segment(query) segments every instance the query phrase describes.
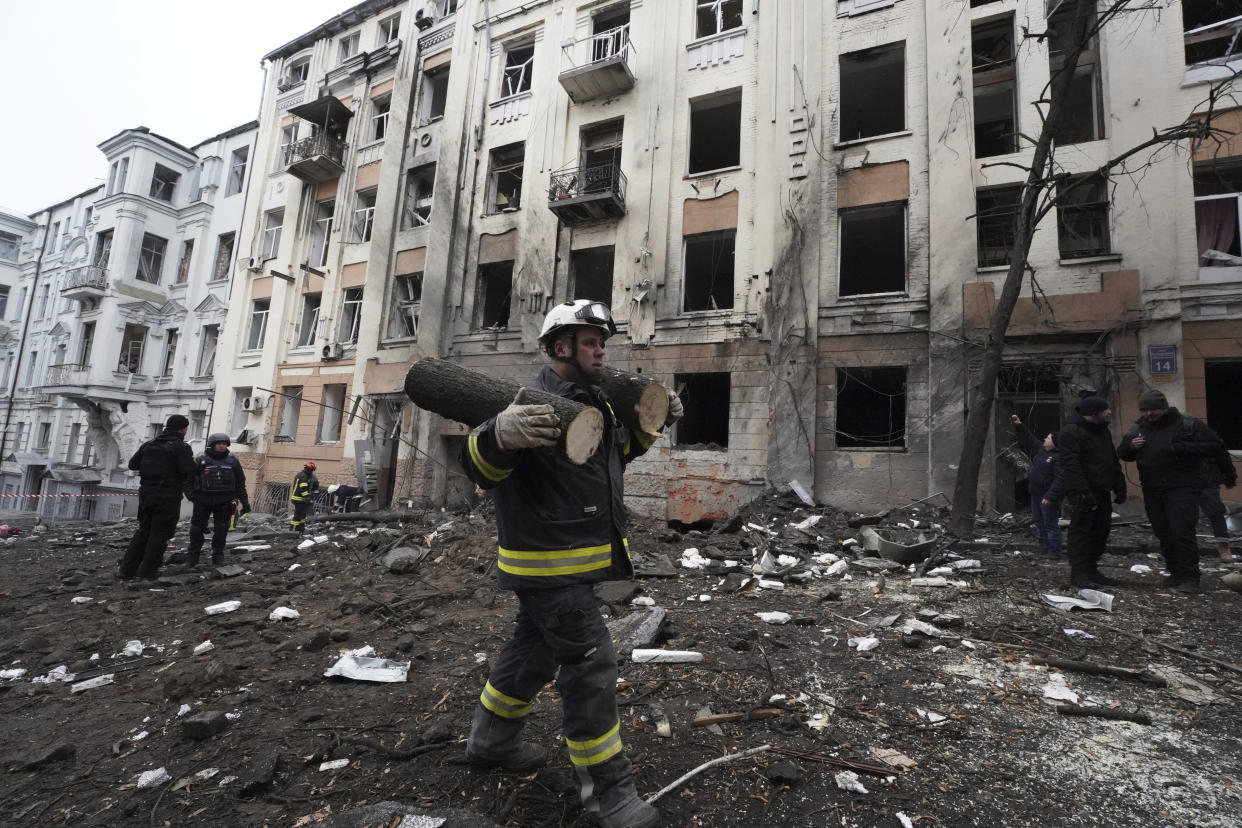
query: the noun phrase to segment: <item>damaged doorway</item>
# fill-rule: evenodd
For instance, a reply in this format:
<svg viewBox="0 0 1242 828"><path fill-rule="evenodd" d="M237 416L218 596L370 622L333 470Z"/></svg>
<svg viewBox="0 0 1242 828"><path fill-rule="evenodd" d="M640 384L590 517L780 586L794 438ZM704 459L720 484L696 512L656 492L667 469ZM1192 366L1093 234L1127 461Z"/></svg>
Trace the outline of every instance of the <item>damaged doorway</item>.
<svg viewBox="0 0 1242 828"><path fill-rule="evenodd" d="M1003 365L997 381L997 397L994 445L994 497L997 511L1003 512L1030 512L1028 479L1000 456L1008 446L1020 452L1020 444L1009 417L1015 413L1041 440L1045 434L1059 432L1062 422L1062 385L1059 360L1052 358L1045 362Z"/></svg>

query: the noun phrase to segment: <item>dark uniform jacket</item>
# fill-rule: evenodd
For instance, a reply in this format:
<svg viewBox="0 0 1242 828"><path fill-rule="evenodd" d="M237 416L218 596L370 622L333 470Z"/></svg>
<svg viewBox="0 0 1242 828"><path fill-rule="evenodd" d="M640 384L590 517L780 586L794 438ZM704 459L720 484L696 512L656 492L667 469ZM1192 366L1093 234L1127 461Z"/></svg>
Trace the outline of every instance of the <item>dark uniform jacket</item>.
<svg viewBox="0 0 1242 828"><path fill-rule="evenodd" d="M1032 496L1053 502L1061 500L1063 494L1056 480L1056 464L1058 457L1058 452L1055 446L1051 450L1043 448L1043 440L1037 436L1024 423L1019 423L1015 427L1021 448L1031 459L1031 467L1028 477L1029 490Z"/></svg>
<svg viewBox="0 0 1242 828"><path fill-rule="evenodd" d="M195 467L192 449L185 443L181 433L165 429L155 438L143 444L128 461L128 468L139 472L140 484L140 494L179 501L183 493L187 493Z"/></svg>
<svg viewBox="0 0 1242 828"><path fill-rule="evenodd" d="M1117 453L1122 459L1136 462L1142 487L1146 489L1189 488L1204 488L1211 484L1208 467L1224 449L1223 442L1216 432L1200 420L1181 413L1177 408L1169 408L1163 417L1153 423L1140 418L1123 437ZM1141 449L1134 449L1130 442L1140 434L1146 439Z"/></svg>
<svg viewBox="0 0 1242 828"><path fill-rule="evenodd" d="M1118 496L1125 492L1125 480L1107 424L1091 423L1078 416L1064 427L1054 441L1058 448L1057 476L1060 492L1065 495L1089 491L1111 491Z"/></svg>
<svg viewBox="0 0 1242 828"><path fill-rule="evenodd" d="M619 421L602 390L565 381L550 367L545 367L529 386L595 407L604 414L605 428L599 449L581 466L570 462L556 447L503 451L496 446L494 417L470 432L460 458L468 477L482 488L494 490L498 535L498 585L505 589L543 588L630 578L633 574L625 539L627 517L623 499L624 465L646 451L656 436L633 433Z"/></svg>
<svg viewBox="0 0 1242 828"><path fill-rule="evenodd" d="M292 486L290 500L295 503L307 500L319 489L319 481L313 472L304 468L295 475Z"/></svg>
<svg viewBox="0 0 1242 828"><path fill-rule="evenodd" d="M249 505L244 471L237 457L227 452L220 454L209 448L195 458L195 470L188 497L194 503L213 506L239 499L248 511ZM217 470L223 471L226 485L219 485Z"/></svg>

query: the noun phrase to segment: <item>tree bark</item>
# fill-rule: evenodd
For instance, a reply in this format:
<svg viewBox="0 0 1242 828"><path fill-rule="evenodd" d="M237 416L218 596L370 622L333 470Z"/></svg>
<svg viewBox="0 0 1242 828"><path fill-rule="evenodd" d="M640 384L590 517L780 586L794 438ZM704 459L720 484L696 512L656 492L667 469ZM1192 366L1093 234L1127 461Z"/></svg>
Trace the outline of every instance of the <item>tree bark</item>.
<svg viewBox="0 0 1242 828"><path fill-rule="evenodd" d="M517 382L471 370L437 358L425 358L414 363L408 370L404 388L407 396L419 407L473 428L493 417L508 406L522 386ZM557 447L571 462L582 464L596 451L603 434L603 416L598 409L538 390L527 389L528 404L546 404L552 406L561 424L562 434Z"/></svg>
<svg viewBox="0 0 1242 828"><path fill-rule="evenodd" d="M662 385L649 377L629 374L614 368L605 367L601 387L610 400L617 417L633 431L657 435L666 423L668 410L668 393Z"/></svg>

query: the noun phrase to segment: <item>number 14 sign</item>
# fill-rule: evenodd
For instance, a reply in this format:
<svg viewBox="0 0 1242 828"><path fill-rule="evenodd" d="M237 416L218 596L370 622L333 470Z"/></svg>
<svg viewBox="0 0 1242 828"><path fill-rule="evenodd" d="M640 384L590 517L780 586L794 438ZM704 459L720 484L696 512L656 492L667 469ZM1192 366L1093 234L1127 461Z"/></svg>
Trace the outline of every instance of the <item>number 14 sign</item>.
<svg viewBox="0 0 1242 828"><path fill-rule="evenodd" d="M1178 372L1177 345L1148 345L1149 372L1154 380L1171 380L1173 375Z"/></svg>

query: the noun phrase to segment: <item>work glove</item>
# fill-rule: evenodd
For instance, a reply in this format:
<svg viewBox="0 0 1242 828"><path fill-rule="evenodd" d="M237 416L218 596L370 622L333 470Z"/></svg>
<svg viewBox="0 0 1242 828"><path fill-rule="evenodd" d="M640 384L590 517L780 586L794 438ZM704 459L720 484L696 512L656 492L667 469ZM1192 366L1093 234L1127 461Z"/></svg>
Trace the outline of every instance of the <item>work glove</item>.
<svg viewBox="0 0 1242 828"><path fill-rule="evenodd" d="M251 512L251 508L250 504L248 500L242 500L240 505L240 509L239 514L243 516L248 514Z"/></svg>
<svg viewBox="0 0 1242 828"><path fill-rule="evenodd" d="M668 395L668 410L665 425L667 427L672 425L681 419L684 415L684 407L677 393L671 389L665 389Z"/></svg>
<svg viewBox="0 0 1242 828"><path fill-rule="evenodd" d="M555 445L561 434L559 420L551 404L528 404L528 391L524 386L518 392L509 406L498 414L495 421L494 433L498 448L509 451Z"/></svg>

